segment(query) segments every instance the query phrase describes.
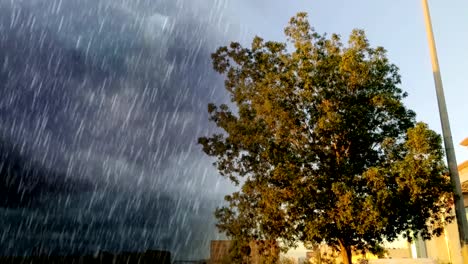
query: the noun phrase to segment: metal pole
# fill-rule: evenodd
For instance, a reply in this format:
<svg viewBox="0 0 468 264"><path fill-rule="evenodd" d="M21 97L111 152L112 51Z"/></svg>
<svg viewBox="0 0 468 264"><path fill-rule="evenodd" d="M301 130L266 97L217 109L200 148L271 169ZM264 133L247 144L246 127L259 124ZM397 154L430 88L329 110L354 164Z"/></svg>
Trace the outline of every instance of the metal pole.
<svg viewBox="0 0 468 264"><path fill-rule="evenodd" d="M455 188L454 193L459 199L455 199L455 210L461 246L464 257L468 257L465 252L468 252L468 225L465 213L463 198L456 159L454 149L451 133L447 110L443 88L434 38L429 8L427 0L422 0L425 18L426 28L430 51L437 98L444 141L451 181Z"/></svg>

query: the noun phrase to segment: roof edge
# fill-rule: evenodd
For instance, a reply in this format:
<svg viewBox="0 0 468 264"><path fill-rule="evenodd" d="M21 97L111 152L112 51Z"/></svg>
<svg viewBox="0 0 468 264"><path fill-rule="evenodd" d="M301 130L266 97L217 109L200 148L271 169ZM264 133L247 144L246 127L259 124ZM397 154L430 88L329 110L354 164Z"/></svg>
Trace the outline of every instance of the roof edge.
<svg viewBox="0 0 468 264"><path fill-rule="evenodd" d="M458 167L458 171L460 171L466 168L468 168L468 160L466 161L465 161L459 164Z"/></svg>
<svg viewBox="0 0 468 264"><path fill-rule="evenodd" d="M468 137L464 139L460 142L460 145L464 146L468 146Z"/></svg>

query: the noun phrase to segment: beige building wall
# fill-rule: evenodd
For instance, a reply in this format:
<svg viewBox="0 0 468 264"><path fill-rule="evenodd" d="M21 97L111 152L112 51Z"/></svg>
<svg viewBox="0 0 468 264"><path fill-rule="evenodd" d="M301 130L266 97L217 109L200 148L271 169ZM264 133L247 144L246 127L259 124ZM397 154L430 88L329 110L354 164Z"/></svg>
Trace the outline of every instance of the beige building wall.
<svg viewBox="0 0 468 264"><path fill-rule="evenodd" d="M465 161L458 166L459 171L460 181L462 183L468 181L468 160L466 161Z"/></svg>
<svg viewBox="0 0 468 264"><path fill-rule="evenodd" d="M461 249L459 240L458 229L456 222L454 222L446 226L445 231L440 237L435 237L430 240L426 241L427 257L440 262L445 263L463 263L461 253Z"/></svg>
<svg viewBox="0 0 468 264"><path fill-rule="evenodd" d="M451 224L447 225L445 229L445 233L438 237L432 239L426 242L428 257L432 259L437 260L441 262L459 263L463 263L462 260L460 243L458 231L458 226L455 219ZM468 187L468 161L464 161L458 166L460 181L462 184L462 189L465 189L463 196L465 207L465 209L468 205L468 192L467 188L463 188L463 186ZM468 146L468 137L465 140L461 142L461 146Z"/></svg>
<svg viewBox="0 0 468 264"><path fill-rule="evenodd" d="M387 250L388 258L395 259L407 259L412 258L411 255L411 250L408 248L388 248L390 249L385 249Z"/></svg>
<svg viewBox="0 0 468 264"><path fill-rule="evenodd" d="M229 251L233 241L227 240L212 240L210 247L210 257L209 264L226 264L226 258L229 254ZM261 248L254 240L250 244L251 253L250 256L250 264L262 264L264 261L263 257L265 254L270 255L275 255L279 257L280 251L278 245L275 241L264 241L267 245L266 252L260 252Z"/></svg>
<svg viewBox="0 0 468 264"><path fill-rule="evenodd" d="M468 161L465 161L465 162L461 164L458 166L459 170L460 179L462 186L463 195L465 208L467 208L468 206ZM467 216L468 218L468 214L467 212Z"/></svg>

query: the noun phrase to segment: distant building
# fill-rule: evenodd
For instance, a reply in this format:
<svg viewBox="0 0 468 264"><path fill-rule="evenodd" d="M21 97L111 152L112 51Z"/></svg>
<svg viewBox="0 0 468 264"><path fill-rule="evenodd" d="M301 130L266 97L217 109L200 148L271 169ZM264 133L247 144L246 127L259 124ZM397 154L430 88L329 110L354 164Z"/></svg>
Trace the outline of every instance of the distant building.
<svg viewBox="0 0 468 264"><path fill-rule="evenodd" d="M424 242L420 241L415 244L419 244L416 250L413 244L413 258L429 258L440 262L455 263L462 263L460 243L458 232L458 227L455 220L444 228L444 232L440 237L436 237ZM468 217L468 161L464 161L458 165L459 176L462 187L462 190L465 207L465 212ZM468 148L468 138L466 138L459 144Z"/></svg>
<svg viewBox="0 0 468 264"><path fill-rule="evenodd" d="M208 264L209 262L209 260L177 260L172 263L173 264Z"/></svg>
<svg viewBox="0 0 468 264"><path fill-rule="evenodd" d="M464 199L465 211L468 219L468 160L467 160L458 165L458 167L459 173L461 185L462 185L462 191ZM468 147L468 137L461 142L462 147L463 146Z"/></svg>
<svg viewBox="0 0 468 264"><path fill-rule="evenodd" d="M278 258L280 253L278 245L276 241L251 241L248 249L250 262L252 264L262 264L264 256L269 256L274 255ZM226 264L229 256L230 250L232 244L232 240L212 240L210 248L210 257L209 264ZM266 247L263 251L259 243L266 243Z"/></svg>
<svg viewBox="0 0 468 264"><path fill-rule="evenodd" d="M396 259L408 259L412 258L411 250L410 249L406 247L401 247L403 248L386 248L386 256L387 258Z"/></svg>
<svg viewBox="0 0 468 264"><path fill-rule="evenodd" d="M338 251L331 247L325 244L321 244L316 246L310 251L306 252L305 263L328 263L331 261L334 263L341 263L342 256ZM368 260L379 259L376 255L369 253L362 254L362 252L358 251L352 251L352 259L353 263L359 263L359 261L364 259ZM388 256L391 257L397 252L399 253L399 250L391 249L388 252ZM408 258L410 255L409 250L406 248Z"/></svg>
<svg viewBox="0 0 468 264"><path fill-rule="evenodd" d="M232 242L233 241L227 240L213 240L212 242L211 240L210 251L210 264L222 264L227 256L229 255L229 250L231 246Z"/></svg>

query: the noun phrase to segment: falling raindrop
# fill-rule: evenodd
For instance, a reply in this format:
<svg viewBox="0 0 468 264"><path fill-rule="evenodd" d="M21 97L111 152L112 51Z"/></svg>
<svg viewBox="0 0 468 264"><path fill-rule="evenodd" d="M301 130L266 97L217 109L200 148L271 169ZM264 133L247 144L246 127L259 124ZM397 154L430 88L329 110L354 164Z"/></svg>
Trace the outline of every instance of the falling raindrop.
<svg viewBox="0 0 468 264"><path fill-rule="evenodd" d="M40 0L30 1L0 0L0 178L0 215L0 255L62 254L84 254L95 255L101 252L168 250L174 257L203 258L208 257L210 240L219 237L214 225L213 209L221 203L226 190L209 159L202 155L196 139L214 129L208 122L206 106L209 102L228 100L222 86L222 81L211 68L210 54L219 46L238 37L230 22L228 1L116 0Z"/></svg>

